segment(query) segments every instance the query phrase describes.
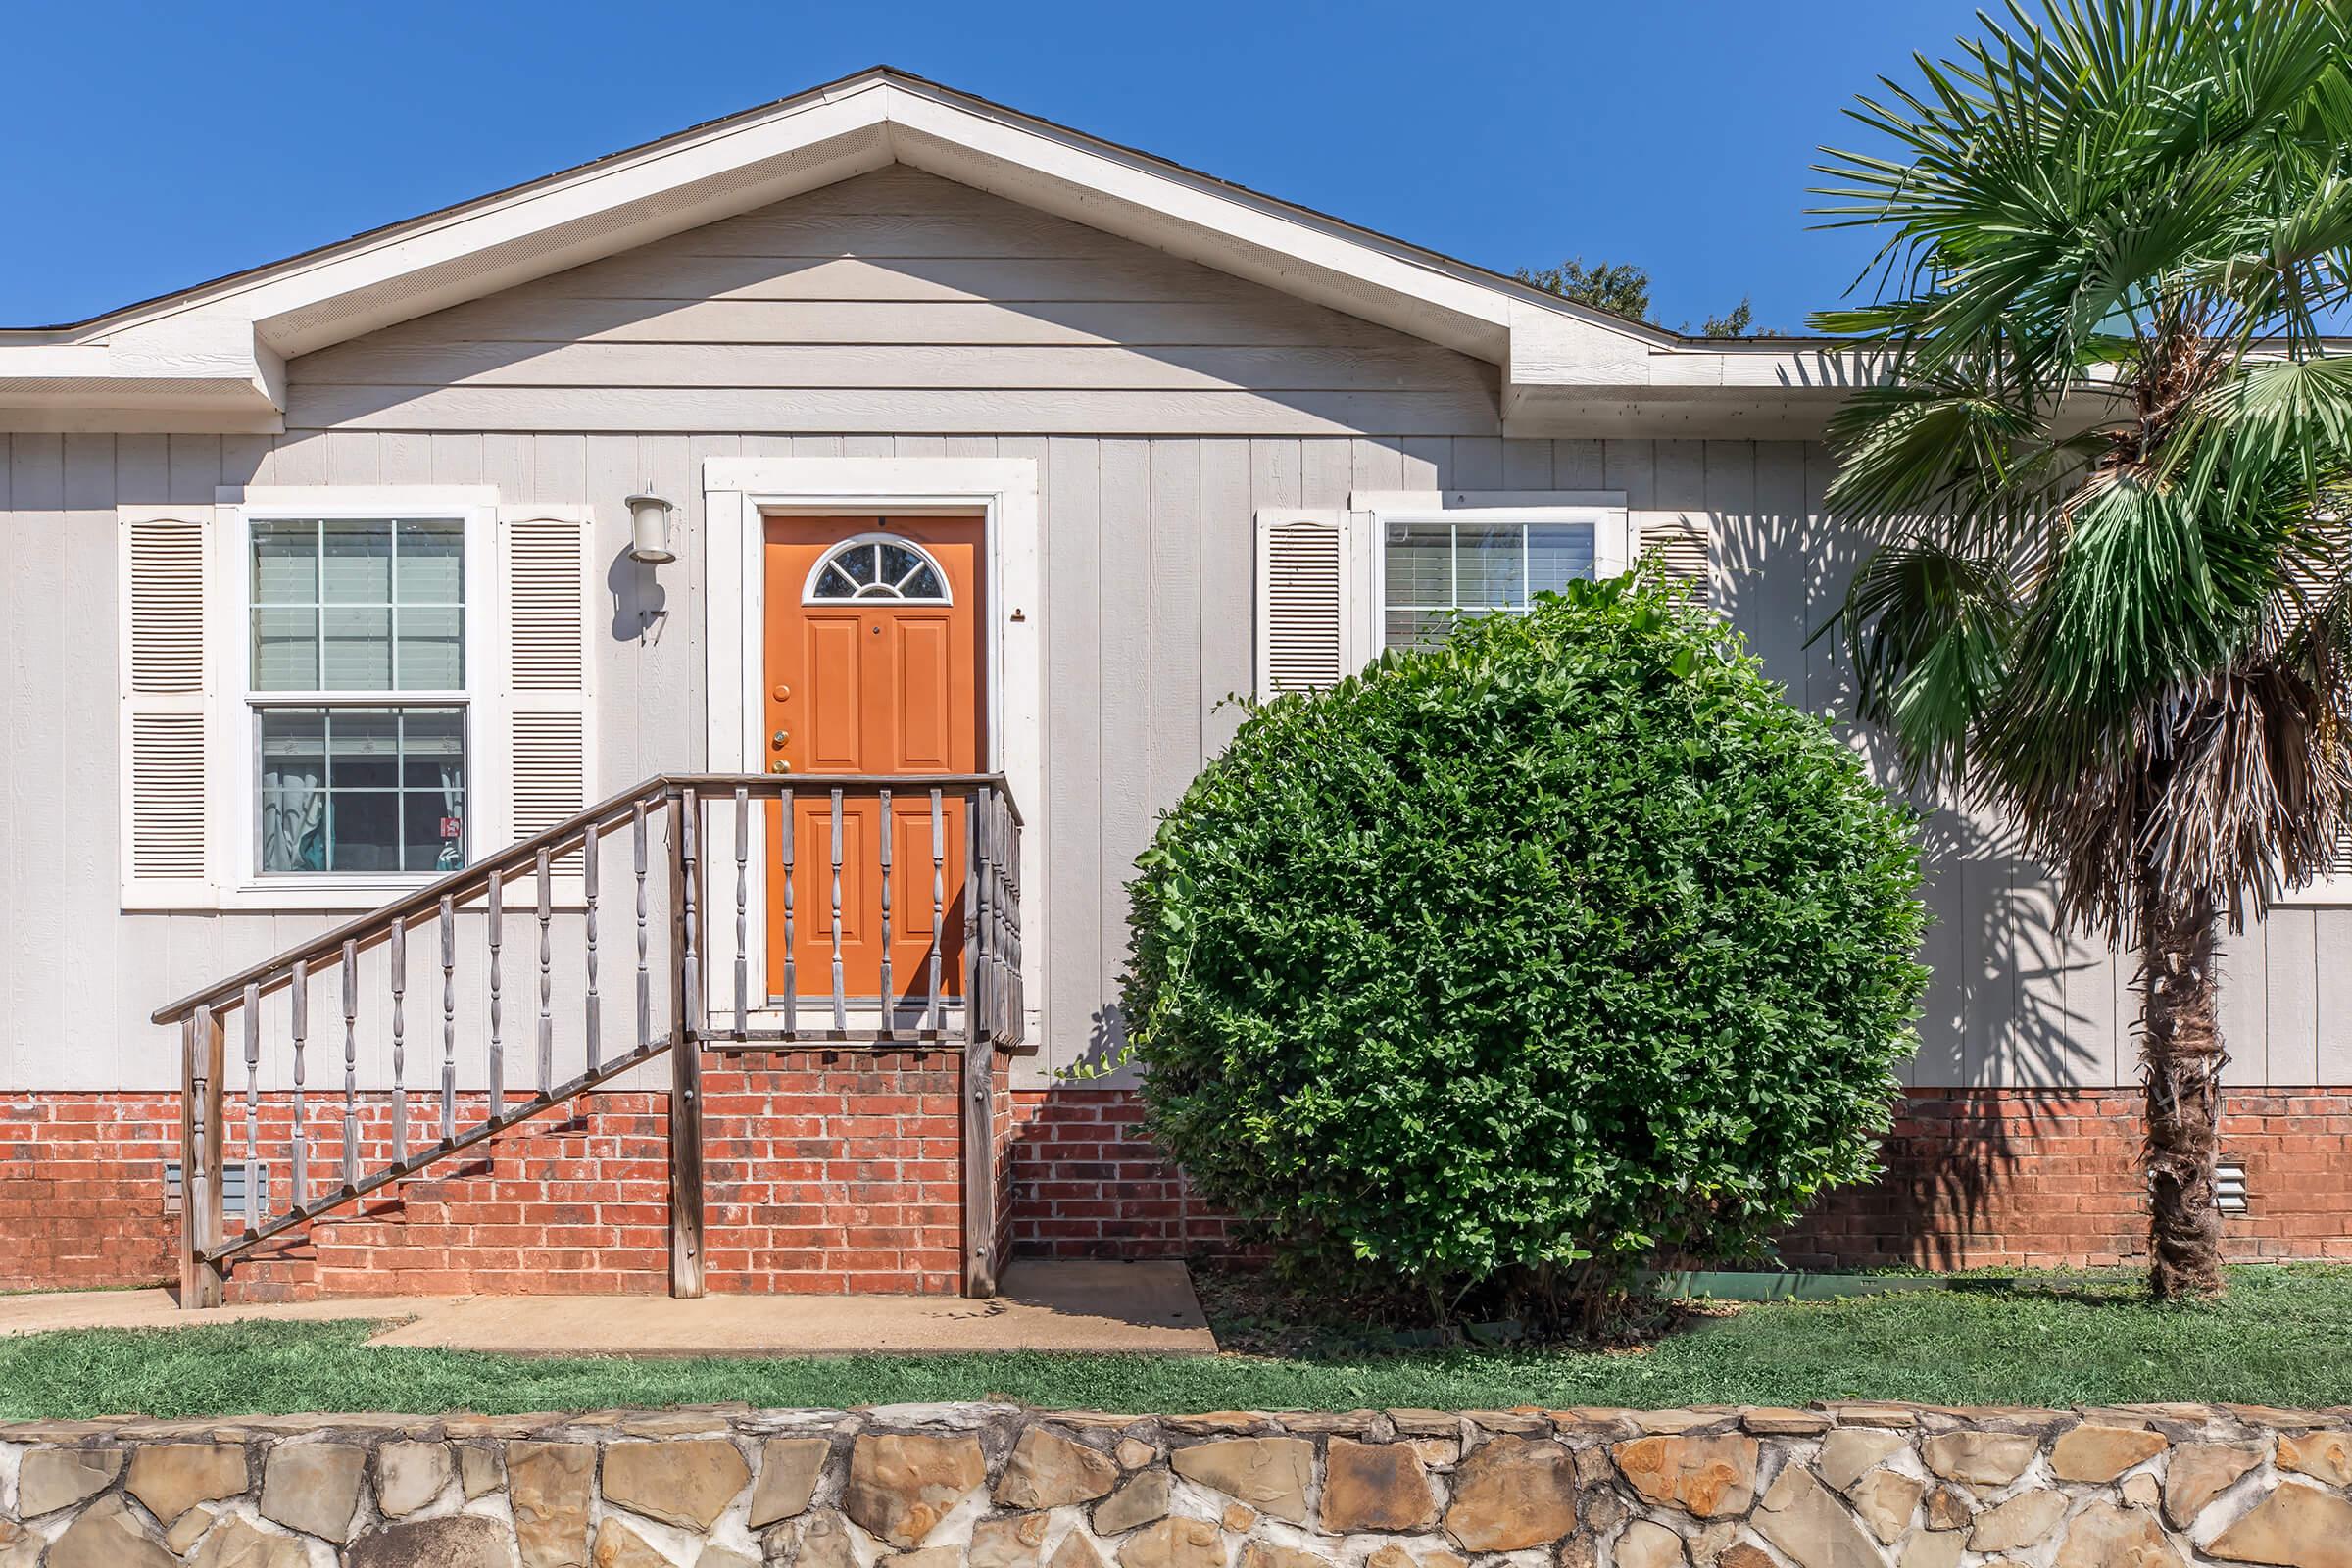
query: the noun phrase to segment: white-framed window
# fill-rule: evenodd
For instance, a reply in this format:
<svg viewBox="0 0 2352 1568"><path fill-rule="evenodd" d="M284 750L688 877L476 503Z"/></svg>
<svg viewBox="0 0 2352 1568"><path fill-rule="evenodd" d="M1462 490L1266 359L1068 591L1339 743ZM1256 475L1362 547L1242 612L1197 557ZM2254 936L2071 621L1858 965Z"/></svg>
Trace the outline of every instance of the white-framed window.
<svg viewBox="0 0 2352 1568"><path fill-rule="evenodd" d="M499 507L496 492L479 486L223 487L213 505L121 507L122 881L123 908L355 909L372 906L566 818L585 805L592 770L593 572L589 507Z"/></svg>
<svg viewBox="0 0 2352 1568"><path fill-rule="evenodd" d="M1383 650L1431 639L1455 611L1525 612L1539 593L1558 590L1577 577L1609 577L1630 569L1631 517L1622 492L1355 492L1345 509L1260 508L1256 514L1255 579L1256 692L1261 698L1328 686L1370 663Z"/></svg>
<svg viewBox="0 0 2352 1568"><path fill-rule="evenodd" d="M479 593L478 573L466 572L467 520L464 513L360 516L245 514L249 635L243 673L254 759L252 871L260 878L445 874L466 863L468 730L478 704L466 659L469 588Z"/></svg>
<svg viewBox="0 0 2352 1568"><path fill-rule="evenodd" d="M1377 544L1374 561L1381 650L1438 642L1456 613L1528 612L1541 593L1564 591L1571 581L1617 575L1630 565L1628 519L1624 509L1601 506L1466 506L1374 511Z"/></svg>
<svg viewBox="0 0 2352 1568"><path fill-rule="evenodd" d="M313 889L373 893L428 880L506 841L502 826L476 820L486 797L501 797L503 772L484 767L486 753L498 752L484 714L500 707L505 662L489 631L502 623L494 505L355 490L326 499L267 497L224 508L221 609L236 634L215 639L222 669L223 799L236 808L215 833L233 890L300 898Z"/></svg>

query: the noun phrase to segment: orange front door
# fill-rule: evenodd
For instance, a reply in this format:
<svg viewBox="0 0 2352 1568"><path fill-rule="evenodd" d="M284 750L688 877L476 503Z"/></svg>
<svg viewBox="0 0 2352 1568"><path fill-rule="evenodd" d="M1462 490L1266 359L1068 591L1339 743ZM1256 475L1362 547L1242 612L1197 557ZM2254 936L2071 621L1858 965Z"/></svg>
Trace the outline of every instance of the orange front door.
<svg viewBox="0 0 2352 1568"><path fill-rule="evenodd" d="M982 519L974 517L792 516L765 519L765 710L769 766L791 775L975 773L981 754ZM788 953L784 877L769 878L769 991L781 999L790 956L794 998L804 1009L832 1001L837 944L844 1003L870 1007L885 992L885 900L888 913L887 990L896 1003L918 1006L928 1000L936 930L942 998L961 995L964 809L958 795L943 795L936 856L930 792L922 785L892 791L887 876L877 792L845 789L841 810L836 932L835 821L831 791L813 786L793 799L791 936ZM770 807L769 838L780 846L781 808Z"/></svg>

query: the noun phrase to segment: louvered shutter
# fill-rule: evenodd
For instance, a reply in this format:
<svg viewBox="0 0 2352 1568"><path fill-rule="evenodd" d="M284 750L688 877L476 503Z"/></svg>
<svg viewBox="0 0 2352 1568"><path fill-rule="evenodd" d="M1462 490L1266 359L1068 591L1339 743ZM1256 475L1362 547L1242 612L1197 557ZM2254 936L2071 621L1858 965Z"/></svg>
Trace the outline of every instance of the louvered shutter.
<svg viewBox="0 0 2352 1568"><path fill-rule="evenodd" d="M210 509L123 509L120 516L120 654L122 837L120 856L122 906L127 908L201 907L214 902L208 823L207 745L212 673L207 648L207 602L212 515Z"/></svg>
<svg viewBox="0 0 2352 1568"><path fill-rule="evenodd" d="M1691 585L1696 602L1703 606L1711 604L1711 536L1706 520L1686 518L1679 522L1651 522L1642 524L1640 545L1641 555L1656 559L1670 575Z"/></svg>
<svg viewBox="0 0 2352 1568"><path fill-rule="evenodd" d="M1365 610L1364 571L1352 517L1347 513L1283 510L1259 512L1256 541L1256 690L1261 698L1330 686L1364 663L1370 646L1359 623Z"/></svg>
<svg viewBox="0 0 2352 1568"><path fill-rule="evenodd" d="M501 515L507 678L506 752L512 840L521 840L559 823L587 806L593 771L592 660L589 531L585 516L519 511ZM496 846L477 846L477 855Z"/></svg>

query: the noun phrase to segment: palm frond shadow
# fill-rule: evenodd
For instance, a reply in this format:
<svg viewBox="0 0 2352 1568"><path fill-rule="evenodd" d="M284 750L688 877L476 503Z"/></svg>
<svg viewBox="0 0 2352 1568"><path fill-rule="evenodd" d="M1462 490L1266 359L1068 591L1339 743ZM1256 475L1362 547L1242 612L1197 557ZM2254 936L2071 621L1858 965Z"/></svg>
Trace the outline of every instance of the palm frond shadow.
<svg viewBox="0 0 2352 1568"><path fill-rule="evenodd" d="M2000 1246L2005 1213L2001 1197L2034 1175L2031 1164L2080 1112L2075 1085L2105 1085L2118 1070L2103 1043L2128 1051L2131 1019L2130 962L2059 925L2047 872L2019 852L2012 834L1987 828L1960 810L1936 810L1920 827L1930 899L1938 916L1925 955L1934 971L1920 1027L1923 1044L1894 1131L1882 1146L1886 1172L1874 1185L1836 1194L1783 1241L1782 1260L1796 1266L1972 1266Z"/></svg>

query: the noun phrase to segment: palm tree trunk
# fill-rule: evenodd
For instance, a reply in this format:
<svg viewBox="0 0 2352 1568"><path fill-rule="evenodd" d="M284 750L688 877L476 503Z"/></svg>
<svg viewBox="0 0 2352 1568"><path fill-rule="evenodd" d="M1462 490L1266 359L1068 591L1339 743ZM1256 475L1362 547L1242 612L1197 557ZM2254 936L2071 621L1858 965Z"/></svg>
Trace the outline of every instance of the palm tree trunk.
<svg viewBox="0 0 2352 1568"><path fill-rule="evenodd" d="M2220 1253L2220 1220L2215 1200L2223 1065L2227 1058L2219 1025L2215 956L2217 911L2209 899L2169 896L2149 881L2141 886L2144 911L2142 1061L2146 1102L2145 1161L2151 1196L2151 1286L2162 1299L2219 1296L2225 1289Z"/></svg>

